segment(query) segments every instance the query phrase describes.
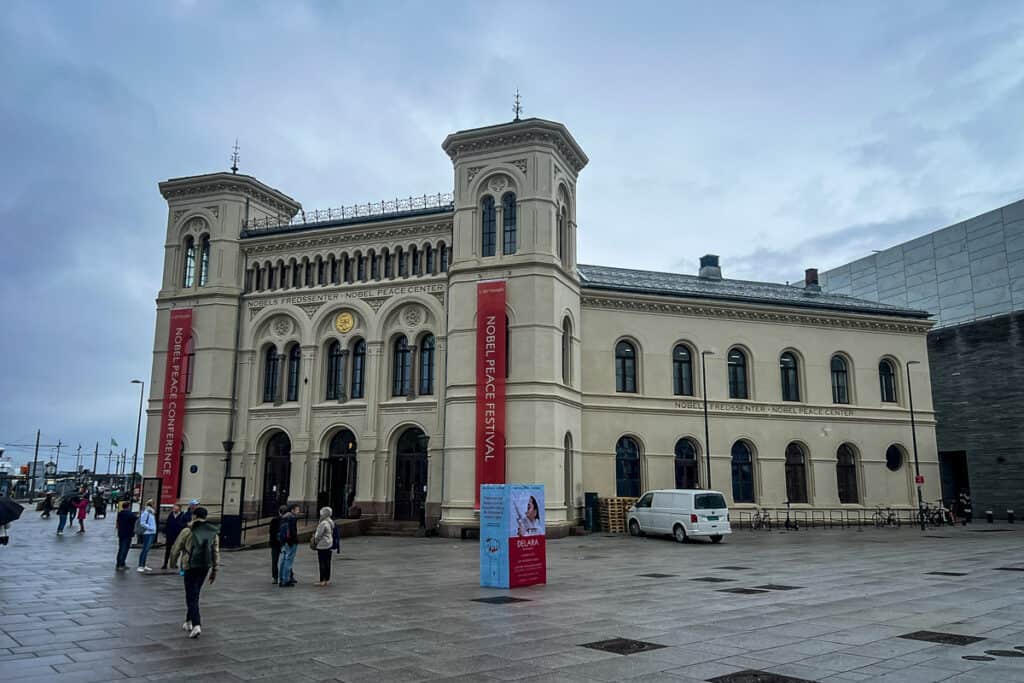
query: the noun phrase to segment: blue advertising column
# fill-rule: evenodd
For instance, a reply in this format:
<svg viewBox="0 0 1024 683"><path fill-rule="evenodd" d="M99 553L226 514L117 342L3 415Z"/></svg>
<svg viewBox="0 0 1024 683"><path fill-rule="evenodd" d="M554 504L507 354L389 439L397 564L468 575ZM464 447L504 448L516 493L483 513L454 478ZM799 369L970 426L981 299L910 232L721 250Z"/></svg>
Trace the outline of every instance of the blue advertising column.
<svg viewBox="0 0 1024 683"><path fill-rule="evenodd" d="M480 585L484 587L513 588L546 583L546 542L544 520L544 487L538 484L484 484L480 489Z"/></svg>

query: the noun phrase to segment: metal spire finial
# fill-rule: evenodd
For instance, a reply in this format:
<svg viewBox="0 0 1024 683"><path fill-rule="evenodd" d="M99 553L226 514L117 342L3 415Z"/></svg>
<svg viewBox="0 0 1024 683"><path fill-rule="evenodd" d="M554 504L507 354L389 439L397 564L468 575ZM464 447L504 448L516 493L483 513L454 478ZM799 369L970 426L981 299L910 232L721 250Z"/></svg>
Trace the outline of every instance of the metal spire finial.
<svg viewBox="0 0 1024 683"><path fill-rule="evenodd" d="M236 138L231 158L232 162L231 170L233 174L237 174L238 170L238 163L240 158L239 154L239 150L238 139Z"/></svg>
<svg viewBox="0 0 1024 683"><path fill-rule="evenodd" d="M514 105L513 109L515 116L514 121L519 121L523 110L521 103L521 98L518 89L516 89L514 99Z"/></svg>

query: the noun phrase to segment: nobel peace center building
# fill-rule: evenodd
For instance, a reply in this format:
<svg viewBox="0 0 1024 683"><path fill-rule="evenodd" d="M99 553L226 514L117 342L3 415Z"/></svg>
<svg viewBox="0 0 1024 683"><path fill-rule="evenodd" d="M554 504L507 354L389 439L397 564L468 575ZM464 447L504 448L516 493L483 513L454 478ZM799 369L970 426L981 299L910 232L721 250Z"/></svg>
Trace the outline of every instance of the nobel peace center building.
<svg viewBox="0 0 1024 683"><path fill-rule="evenodd" d="M840 516L881 506L916 508L914 439L926 500L938 499L937 460L926 341L928 313L821 291L813 269L799 286L729 279L717 256L694 254L695 275L653 272L577 263L577 246L587 227L578 223L577 186L589 158L564 125L535 118L453 133L440 145L453 163L452 192L323 211L305 211L298 201L246 174L218 173L171 179L159 185L168 207L162 287L159 291L144 474L162 479L162 503L197 497L216 511L228 479L248 518L269 517L286 500L391 524L418 523L452 536L477 525L480 483L543 483L548 534L565 533L581 519L584 492L631 497L653 488L712 488L724 492L735 511L767 506ZM628 234L643 240L644 225L634 225Z"/></svg>

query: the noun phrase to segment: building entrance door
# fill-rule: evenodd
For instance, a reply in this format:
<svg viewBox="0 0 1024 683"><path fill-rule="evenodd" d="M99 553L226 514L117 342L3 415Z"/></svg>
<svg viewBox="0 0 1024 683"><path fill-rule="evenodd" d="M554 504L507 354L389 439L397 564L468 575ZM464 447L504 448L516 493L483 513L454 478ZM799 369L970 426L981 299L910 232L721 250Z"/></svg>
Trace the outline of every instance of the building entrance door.
<svg viewBox="0 0 1024 683"><path fill-rule="evenodd" d="M948 451L938 453L941 486L943 501L948 506L957 504L961 493L969 493L970 489L967 462L967 456L965 451Z"/></svg>
<svg viewBox="0 0 1024 683"><path fill-rule="evenodd" d="M318 482L318 509L327 506L331 507L335 517L347 517L355 498L357 466L356 451L357 445L354 433L344 428L331 439L326 459L321 460Z"/></svg>
<svg viewBox="0 0 1024 683"><path fill-rule="evenodd" d="M277 516L278 508L287 503L290 480L291 463L290 458L290 438L283 432L278 432L271 438L266 447L261 517Z"/></svg>
<svg viewBox="0 0 1024 683"><path fill-rule="evenodd" d="M427 490L427 477L428 471L427 448L428 437L419 429L414 427L406 430L399 439L396 452L394 520L399 521L418 521L422 526L425 522L425 505Z"/></svg>

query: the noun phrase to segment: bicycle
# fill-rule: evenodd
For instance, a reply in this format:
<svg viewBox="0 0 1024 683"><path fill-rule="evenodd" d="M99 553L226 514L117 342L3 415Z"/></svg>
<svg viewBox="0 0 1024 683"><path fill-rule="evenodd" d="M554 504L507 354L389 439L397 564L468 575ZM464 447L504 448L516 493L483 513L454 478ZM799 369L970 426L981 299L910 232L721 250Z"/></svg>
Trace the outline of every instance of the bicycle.
<svg viewBox="0 0 1024 683"><path fill-rule="evenodd" d="M753 516L751 524L752 526L752 530L763 529L770 531L771 529L772 522L770 514L767 510L758 509Z"/></svg>
<svg viewBox="0 0 1024 683"><path fill-rule="evenodd" d="M876 528L889 527L899 528L902 525L898 515L889 507L883 509L882 506L877 506L872 518L872 522Z"/></svg>

